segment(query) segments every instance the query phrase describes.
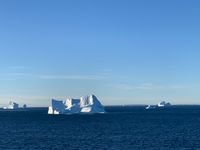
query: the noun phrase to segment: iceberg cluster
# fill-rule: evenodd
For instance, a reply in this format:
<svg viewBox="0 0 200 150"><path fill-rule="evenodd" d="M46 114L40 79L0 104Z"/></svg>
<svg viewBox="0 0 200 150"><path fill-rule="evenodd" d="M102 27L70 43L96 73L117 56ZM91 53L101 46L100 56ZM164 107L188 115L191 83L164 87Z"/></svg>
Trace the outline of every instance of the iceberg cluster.
<svg viewBox="0 0 200 150"><path fill-rule="evenodd" d="M97 98L97 97L93 95L89 95L87 96L79 98L81 99L76 99L70 98L65 101L61 101L53 99L52 100L52 104L48 109L48 114L65 114L82 113L103 113L105 112L104 108L100 102Z"/></svg>
<svg viewBox="0 0 200 150"><path fill-rule="evenodd" d="M147 109L152 109L159 108L168 107L172 105L168 102L162 101L160 102L156 105L149 105L146 107L144 108Z"/></svg>
<svg viewBox="0 0 200 150"><path fill-rule="evenodd" d="M10 101L8 106L3 107L3 109L18 109L19 108L19 104L18 104L14 102Z"/></svg>
<svg viewBox="0 0 200 150"><path fill-rule="evenodd" d="M25 105L24 103L23 107L20 107L18 103L11 101L10 101L8 105L9 106L4 106L3 109L12 110L19 110L23 108L24 109L28 108L27 107L26 103Z"/></svg>

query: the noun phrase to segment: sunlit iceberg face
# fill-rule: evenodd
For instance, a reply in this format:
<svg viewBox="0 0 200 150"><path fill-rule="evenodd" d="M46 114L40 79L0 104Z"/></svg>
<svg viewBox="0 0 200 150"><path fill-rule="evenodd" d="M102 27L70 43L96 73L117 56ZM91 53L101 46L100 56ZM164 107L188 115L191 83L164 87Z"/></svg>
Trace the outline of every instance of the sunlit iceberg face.
<svg viewBox="0 0 200 150"><path fill-rule="evenodd" d="M91 95L83 97L82 97L79 99L68 99L65 101L61 101L53 99L52 100L52 106L49 107L48 114L62 114L79 113L103 113L105 112L104 108L96 97L97 96Z"/></svg>
<svg viewBox="0 0 200 150"><path fill-rule="evenodd" d="M77 105L75 106L80 105L80 99L75 99L69 98L71 99L67 99L67 100L63 102L64 104L67 108L72 108L70 107Z"/></svg>
<svg viewBox="0 0 200 150"><path fill-rule="evenodd" d="M102 106L100 102L99 101L96 96L92 95L88 95L90 96L81 97L80 100L80 105L81 107L85 107L93 105L98 106Z"/></svg>

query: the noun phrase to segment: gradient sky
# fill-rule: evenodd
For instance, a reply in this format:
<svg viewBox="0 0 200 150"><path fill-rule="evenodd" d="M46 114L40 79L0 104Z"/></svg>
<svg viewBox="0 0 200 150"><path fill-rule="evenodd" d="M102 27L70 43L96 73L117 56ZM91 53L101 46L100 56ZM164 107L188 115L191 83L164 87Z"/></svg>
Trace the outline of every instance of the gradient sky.
<svg viewBox="0 0 200 150"><path fill-rule="evenodd" d="M21 104L26 103L30 106L49 106L51 98L64 99L68 97L78 97L92 93L96 95L105 105L126 104L154 104L163 99L168 100L174 104L200 104L200 38L200 0L150 0L67 0L0 0L0 7L0 107L6 104L11 100L15 100Z"/></svg>

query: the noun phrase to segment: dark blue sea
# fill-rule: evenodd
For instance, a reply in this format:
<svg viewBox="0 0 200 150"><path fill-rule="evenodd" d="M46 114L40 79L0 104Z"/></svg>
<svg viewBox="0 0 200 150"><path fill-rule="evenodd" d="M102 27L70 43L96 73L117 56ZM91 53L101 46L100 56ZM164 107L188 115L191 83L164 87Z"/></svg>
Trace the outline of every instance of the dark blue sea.
<svg viewBox="0 0 200 150"><path fill-rule="evenodd" d="M0 111L0 150L80 150L157 150L200 150L200 106L176 106L160 109L145 110L143 106L126 106L124 107L106 107L107 113L103 114L82 115L78 114L72 115L47 115L47 108L31 108L26 110L16 111Z"/></svg>

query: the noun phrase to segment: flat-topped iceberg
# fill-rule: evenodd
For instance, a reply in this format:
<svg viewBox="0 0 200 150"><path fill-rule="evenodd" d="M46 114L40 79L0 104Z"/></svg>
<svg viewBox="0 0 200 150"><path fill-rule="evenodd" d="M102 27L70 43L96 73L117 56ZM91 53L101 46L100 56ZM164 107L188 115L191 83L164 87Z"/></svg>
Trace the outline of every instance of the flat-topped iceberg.
<svg viewBox="0 0 200 150"><path fill-rule="evenodd" d="M3 107L3 109L18 109L19 108L19 104L18 104L14 102L10 101L8 106Z"/></svg>
<svg viewBox="0 0 200 150"><path fill-rule="evenodd" d="M65 114L82 113L103 113L105 112L104 108L100 102L97 98L97 97L93 95L89 95L87 96L79 98L81 99L76 99L70 98L64 101L63 101L52 99L52 104L48 109L48 114Z"/></svg>

